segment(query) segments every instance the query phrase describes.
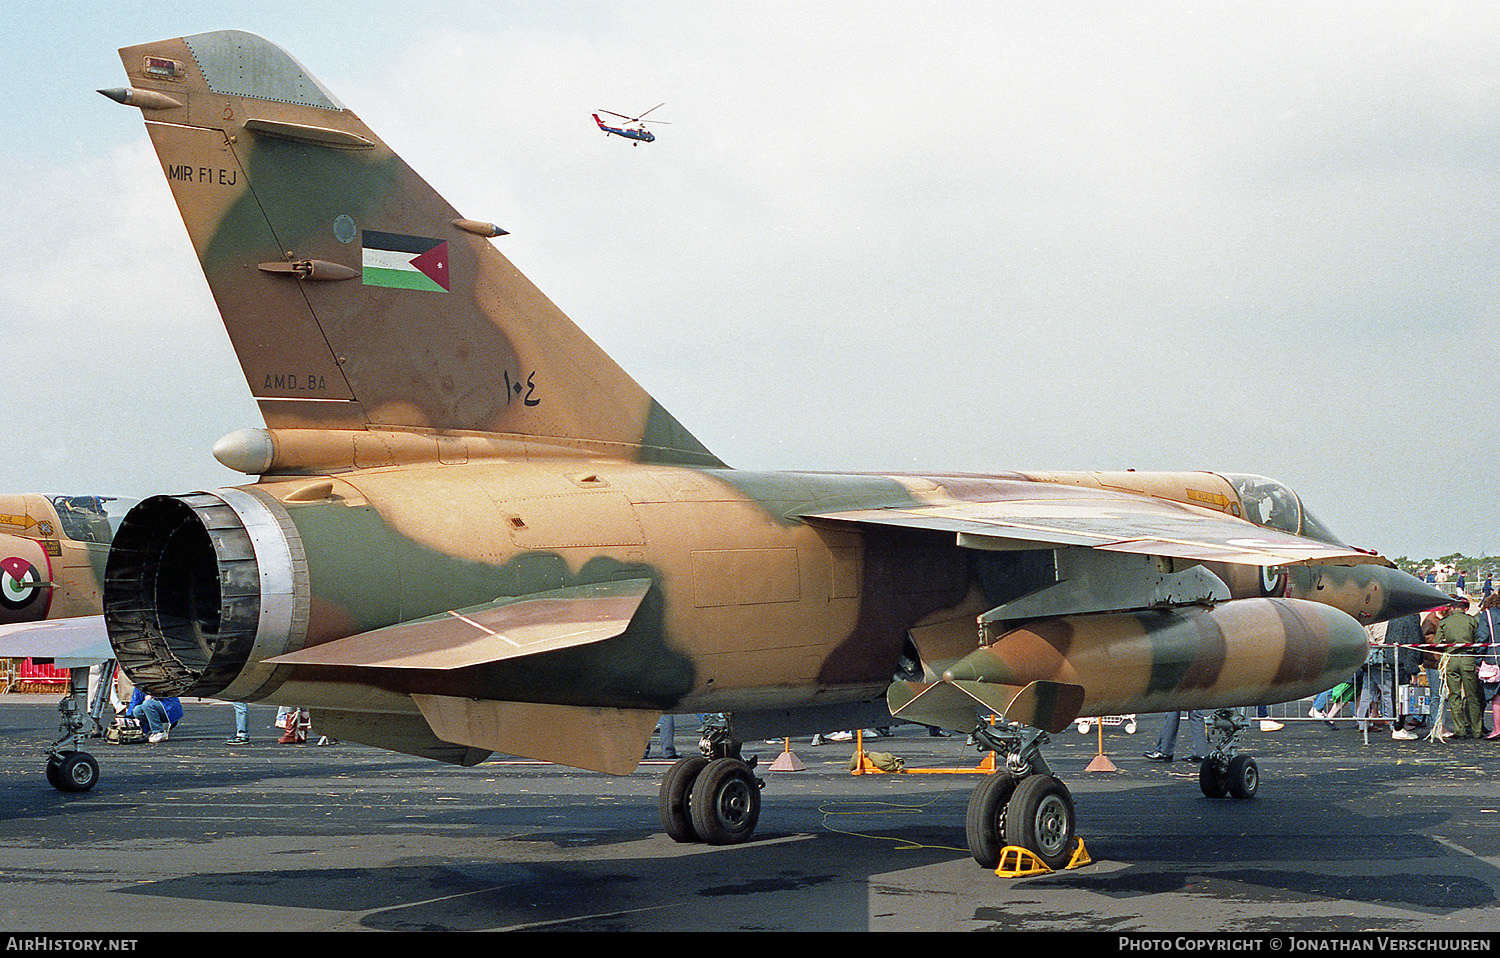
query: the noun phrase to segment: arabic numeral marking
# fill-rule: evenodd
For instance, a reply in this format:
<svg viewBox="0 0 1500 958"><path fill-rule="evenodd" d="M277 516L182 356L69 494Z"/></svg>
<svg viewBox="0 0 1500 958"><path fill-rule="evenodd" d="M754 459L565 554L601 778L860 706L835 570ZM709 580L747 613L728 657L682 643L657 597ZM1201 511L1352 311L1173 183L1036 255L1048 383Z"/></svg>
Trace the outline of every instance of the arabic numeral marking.
<svg viewBox="0 0 1500 958"><path fill-rule="evenodd" d="M540 397L536 396L535 371L528 373L524 381L519 378L512 379L508 370L504 370L503 374L506 396L506 405L508 406L518 399L527 407L538 406L541 401Z"/></svg>

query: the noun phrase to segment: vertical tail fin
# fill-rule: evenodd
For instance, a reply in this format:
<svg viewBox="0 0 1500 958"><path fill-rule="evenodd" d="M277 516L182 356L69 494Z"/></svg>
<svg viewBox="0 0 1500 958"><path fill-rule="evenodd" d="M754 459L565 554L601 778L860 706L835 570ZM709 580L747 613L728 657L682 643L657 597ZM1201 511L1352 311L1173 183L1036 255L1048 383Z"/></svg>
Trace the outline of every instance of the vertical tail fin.
<svg viewBox="0 0 1500 958"><path fill-rule="evenodd" d="M224 30L121 49L131 87L103 93L139 108L253 394L271 428L435 430L502 434L633 459L715 465L721 464L492 246L488 238L504 231L465 219L282 49L252 34Z"/></svg>

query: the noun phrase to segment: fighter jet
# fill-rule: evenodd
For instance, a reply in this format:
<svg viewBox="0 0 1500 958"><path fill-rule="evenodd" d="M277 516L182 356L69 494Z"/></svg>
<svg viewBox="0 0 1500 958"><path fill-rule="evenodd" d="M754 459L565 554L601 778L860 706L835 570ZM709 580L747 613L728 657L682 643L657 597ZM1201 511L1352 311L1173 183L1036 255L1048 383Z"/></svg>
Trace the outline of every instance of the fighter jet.
<svg viewBox="0 0 1500 958"><path fill-rule="evenodd" d="M608 357L489 242L493 228L454 210L349 109L281 48L257 36L226 30L121 49L129 86L100 92L139 109L265 424L228 435L213 450L220 462L253 478L241 487L146 498L126 516L109 554L103 600L109 638L131 681L159 694L307 705L327 735L468 766L497 751L622 775L635 769L662 712L721 714L698 755L674 764L660 786L661 823L674 840L727 844L754 837L763 784L742 742L909 719L969 733L1005 760L976 794L966 826L976 859L988 865L1009 844L1062 864L1077 848L1072 796L1042 758L1046 738L1078 716L1276 703L1313 694L1347 678L1367 657L1360 622L1448 601L1375 554L1337 542L1279 482L1210 472L957 475L759 473L727 467ZM1204 766L1205 789L1253 795L1259 772L1229 737ZM1338 571L1340 605L1288 595L1288 568Z"/></svg>
<svg viewBox="0 0 1500 958"><path fill-rule="evenodd" d="M98 762L80 747L89 730L85 714L99 730L105 695L95 695L93 710L89 706L89 674L91 667L105 665L98 684L102 690L114 677L113 657L101 612L101 590L108 549L116 525L134 501L102 496L47 496L32 494L0 495L0 658L43 660L70 673L70 682L59 707L62 717L60 736L46 750L46 777L53 786L64 791L88 791L99 781Z"/></svg>

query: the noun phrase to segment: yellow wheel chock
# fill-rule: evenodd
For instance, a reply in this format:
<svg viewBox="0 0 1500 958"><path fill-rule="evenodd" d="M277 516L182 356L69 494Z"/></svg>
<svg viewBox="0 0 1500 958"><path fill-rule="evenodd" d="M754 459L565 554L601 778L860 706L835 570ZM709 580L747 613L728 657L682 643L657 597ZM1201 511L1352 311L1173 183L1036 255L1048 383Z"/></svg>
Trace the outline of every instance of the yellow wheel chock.
<svg viewBox="0 0 1500 958"><path fill-rule="evenodd" d="M995 873L999 877L1028 877L1053 872L1033 851L1017 846L1009 845L1002 849L999 865ZM1092 864L1092 859L1088 854L1083 840L1078 837L1071 860L1064 867L1066 871Z"/></svg>

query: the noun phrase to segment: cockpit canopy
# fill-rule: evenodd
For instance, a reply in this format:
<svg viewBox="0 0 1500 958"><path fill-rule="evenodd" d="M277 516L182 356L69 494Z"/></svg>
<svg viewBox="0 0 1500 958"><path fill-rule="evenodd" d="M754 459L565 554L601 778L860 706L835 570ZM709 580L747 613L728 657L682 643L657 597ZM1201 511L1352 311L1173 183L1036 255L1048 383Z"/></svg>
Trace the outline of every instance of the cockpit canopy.
<svg viewBox="0 0 1500 958"><path fill-rule="evenodd" d="M125 515L136 501L132 499L95 496L50 496L50 500L62 525L62 532L68 539L79 542L106 544L111 542Z"/></svg>
<svg viewBox="0 0 1500 958"><path fill-rule="evenodd" d="M1281 531L1334 545L1345 546L1344 542L1303 507L1300 499L1290 488L1275 480L1260 476L1241 474L1220 474L1233 486L1241 501L1247 520Z"/></svg>

